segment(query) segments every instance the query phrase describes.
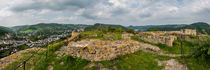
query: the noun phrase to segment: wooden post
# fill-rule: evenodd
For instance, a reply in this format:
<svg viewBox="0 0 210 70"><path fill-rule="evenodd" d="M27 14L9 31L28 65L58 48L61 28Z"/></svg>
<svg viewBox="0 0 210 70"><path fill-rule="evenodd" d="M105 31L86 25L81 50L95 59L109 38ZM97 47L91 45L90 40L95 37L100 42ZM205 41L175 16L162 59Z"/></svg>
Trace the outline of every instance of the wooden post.
<svg viewBox="0 0 210 70"><path fill-rule="evenodd" d="M23 70L25 70L25 67L26 61L23 62L24 65Z"/></svg>

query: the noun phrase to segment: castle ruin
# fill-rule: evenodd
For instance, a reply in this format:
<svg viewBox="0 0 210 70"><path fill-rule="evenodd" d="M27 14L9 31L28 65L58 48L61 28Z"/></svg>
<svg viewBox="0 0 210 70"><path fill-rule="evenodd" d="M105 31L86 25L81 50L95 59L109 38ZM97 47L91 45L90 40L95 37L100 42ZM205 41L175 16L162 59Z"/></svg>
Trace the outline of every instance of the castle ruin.
<svg viewBox="0 0 210 70"><path fill-rule="evenodd" d="M192 29L183 29L179 31L160 31L146 32L141 32L135 35L137 37L143 40L154 43L158 43L165 44L169 46L173 46L174 39L175 41L177 38L181 38L185 37L189 35L196 35L196 33L197 35L196 30Z"/></svg>

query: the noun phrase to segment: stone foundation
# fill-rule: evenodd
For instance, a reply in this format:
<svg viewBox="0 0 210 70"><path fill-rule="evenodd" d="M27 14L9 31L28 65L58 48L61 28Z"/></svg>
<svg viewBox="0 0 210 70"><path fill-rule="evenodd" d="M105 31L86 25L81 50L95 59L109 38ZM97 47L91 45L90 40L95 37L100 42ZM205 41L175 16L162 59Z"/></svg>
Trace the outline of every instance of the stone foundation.
<svg viewBox="0 0 210 70"><path fill-rule="evenodd" d="M143 40L153 43L158 43L165 44L169 46L173 46L173 41L178 37L174 36L144 36L140 34L139 34L135 36Z"/></svg>
<svg viewBox="0 0 210 70"><path fill-rule="evenodd" d="M161 31L147 32L139 32L141 33L134 35L137 37L143 40L153 43L158 43L165 44L169 46L173 46L173 41L177 39L177 38L184 39L188 38L189 35L196 35L196 30L188 29L184 29L180 31Z"/></svg>
<svg viewBox="0 0 210 70"><path fill-rule="evenodd" d="M81 40L83 41L75 42L69 42L71 43L67 46L66 47L66 54L68 54L74 57L82 57L82 59L86 59L92 61L97 61L110 60L116 58L118 56L123 55L129 53L133 53L138 50L139 50L140 47L139 42L130 40L114 41L110 41L94 40Z"/></svg>

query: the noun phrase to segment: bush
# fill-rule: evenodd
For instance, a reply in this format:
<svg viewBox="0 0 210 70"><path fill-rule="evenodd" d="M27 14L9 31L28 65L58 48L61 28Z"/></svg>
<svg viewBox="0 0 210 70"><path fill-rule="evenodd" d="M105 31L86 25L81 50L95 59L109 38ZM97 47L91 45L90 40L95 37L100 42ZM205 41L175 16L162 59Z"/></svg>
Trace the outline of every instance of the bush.
<svg viewBox="0 0 210 70"><path fill-rule="evenodd" d="M157 28L150 28L149 31L161 31Z"/></svg>
<svg viewBox="0 0 210 70"><path fill-rule="evenodd" d="M196 48L196 50L193 54L192 56L195 58L201 63L205 65L209 62L210 62L210 43L208 42L204 42L206 43L202 44Z"/></svg>
<svg viewBox="0 0 210 70"><path fill-rule="evenodd" d="M135 34L134 33L134 29L127 29L126 32L131 33Z"/></svg>

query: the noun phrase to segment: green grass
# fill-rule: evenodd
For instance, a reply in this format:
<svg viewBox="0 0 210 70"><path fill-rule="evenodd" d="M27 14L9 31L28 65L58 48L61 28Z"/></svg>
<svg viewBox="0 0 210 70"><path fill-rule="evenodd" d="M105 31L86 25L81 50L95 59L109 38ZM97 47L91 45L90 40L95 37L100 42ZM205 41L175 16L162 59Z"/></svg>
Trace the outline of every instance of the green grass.
<svg viewBox="0 0 210 70"><path fill-rule="evenodd" d="M75 41L79 41L89 39L96 39L103 40L107 40L103 37L81 37L83 38L79 38Z"/></svg>
<svg viewBox="0 0 210 70"><path fill-rule="evenodd" d="M209 67L210 64L205 64L201 63L200 64L198 60L192 57L188 56L186 57L180 58L182 57L177 58L177 60L183 64L186 64L189 70L210 70L210 65Z"/></svg>
<svg viewBox="0 0 210 70"><path fill-rule="evenodd" d="M154 59L156 59L154 55L153 54L140 51L136 52L134 54L130 54L125 56L122 56L118 58L120 61L120 62L116 64L119 70L162 70L163 67L158 66L158 62Z"/></svg>
<svg viewBox="0 0 210 70"><path fill-rule="evenodd" d="M112 60L101 61L97 63L101 63L105 66L104 67L108 68L113 69L113 66L118 66L116 67L120 70L152 70L160 70L164 67L162 66L158 66L157 63L156 59L163 60L167 60L171 59L171 57L155 55L151 53L148 52L139 51L125 55L124 55ZM50 52L47 58L47 61L43 59L40 64L42 64L37 67L37 69L42 70L46 70L49 65L52 65L54 69L55 70L83 70L83 68L91 61L84 60L78 57L76 58L74 58L68 55L63 56L57 60L56 55L54 52ZM97 70L100 68L94 67L90 68L87 70ZM116 62L116 64L115 65L111 65L109 64L114 62ZM64 64L59 64L62 62L64 62ZM54 64L51 63L54 62Z"/></svg>
<svg viewBox="0 0 210 70"><path fill-rule="evenodd" d="M31 53L32 51L28 52L25 52L27 53L22 54L21 58L17 59L17 60L10 64L2 70L13 70L16 66L20 64L25 60L32 55ZM42 54L35 54L30 60L26 62L26 70L29 70L33 68L38 60L40 59L41 55ZM23 65L22 67L20 67L16 70L23 70Z"/></svg>
<svg viewBox="0 0 210 70"><path fill-rule="evenodd" d="M126 55L124 55L112 60L108 60L99 62L97 63L101 63L105 66L104 67L108 68L113 69L113 66L117 66L118 70L162 70L163 66L158 66L158 61L155 59L162 60L160 61L164 60L168 60L172 58L172 57L165 56L155 55L151 53L148 52L138 51L137 52L128 54ZM117 63L113 65L111 65L109 64L112 63Z"/></svg>
<svg viewBox="0 0 210 70"><path fill-rule="evenodd" d="M90 61L85 60L78 57L79 58L74 58L68 55L66 55L64 56L59 59L58 59L55 61L55 65L53 65L54 69L55 70L83 70L83 69ZM64 64L63 65L59 63L64 62Z"/></svg>
<svg viewBox="0 0 210 70"><path fill-rule="evenodd" d="M98 34L96 35L100 34L104 34L103 33L102 31L95 30L90 31L80 32L81 35L91 35Z"/></svg>
<svg viewBox="0 0 210 70"><path fill-rule="evenodd" d="M62 47L64 45L61 43L56 43L58 44L53 44L53 45L49 47L48 55L47 58L41 59L41 62L39 64L41 65L36 66L38 70L47 70L47 67L51 65L52 67L53 65L53 69L56 70L70 70L68 69L73 70L82 70L84 66L88 64L89 62L89 61L81 59L82 58L74 58L68 55L63 56L60 58L55 58L58 56L55 54L55 50L56 51ZM63 62L65 63L63 65L59 63Z"/></svg>
<svg viewBox="0 0 210 70"><path fill-rule="evenodd" d="M24 33L30 33L35 31L30 29L29 30L21 31L19 32Z"/></svg>
<svg viewBox="0 0 210 70"><path fill-rule="evenodd" d="M121 40L122 38L122 33L118 33L112 32L103 33L102 31L94 30L95 31L90 31L80 32L80 35L84 36L89 35L94 35L95 34L99 36L95 37L82 37L76 40L78 41L88 39L94 39L107 40Z"/></svg>
<svg viewBox="0 0 210 70"><path fill-rule="evenodd" d="M209 66L210 64L203 64L206 62L200 61L189 55L193 55L191 54L195 51L196 45L199 45L197 44L192 42L186 41L182 41L183 51L184 49L183 53L188 55L182 58L181 57L177 57L173 58L175 59L182 63L182 64L186 64L189 69L190 70L210 70L210 66ZM172 47L166 46L168 45L160 44L156 44L152 43L139 39L135 37L132 37L132 39L140 42L146 43L157 46L162 50L166 51L166 53L179 54L181 54L181 50L180 46L181 42L178 40L174 41L174 46ZM156 58L158 58L160 60L164 59L163 60L171 59L171 57L161 56L156 56Z"/></svg>

